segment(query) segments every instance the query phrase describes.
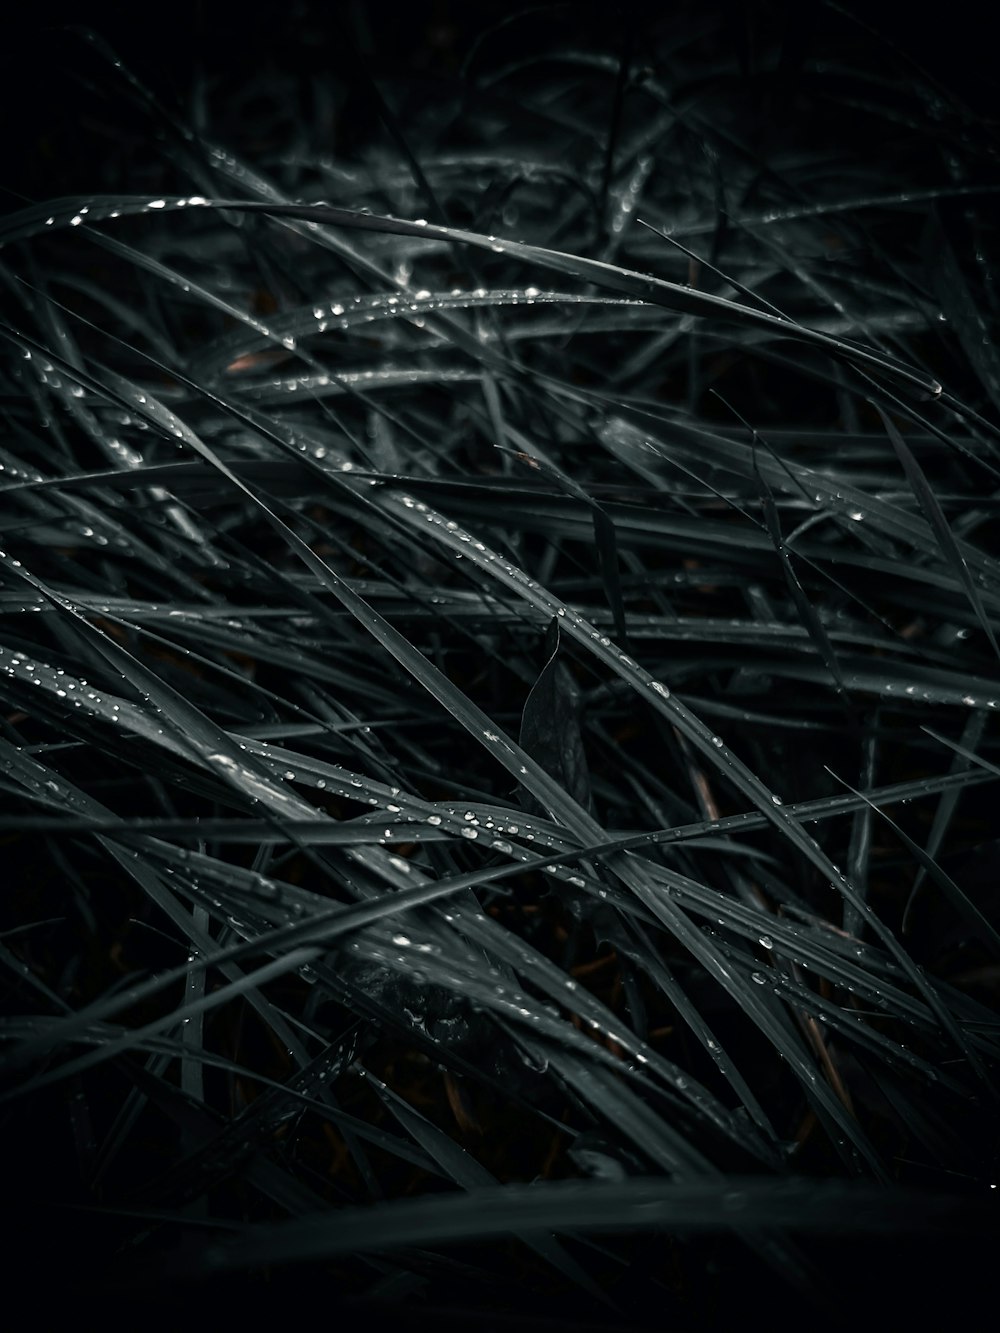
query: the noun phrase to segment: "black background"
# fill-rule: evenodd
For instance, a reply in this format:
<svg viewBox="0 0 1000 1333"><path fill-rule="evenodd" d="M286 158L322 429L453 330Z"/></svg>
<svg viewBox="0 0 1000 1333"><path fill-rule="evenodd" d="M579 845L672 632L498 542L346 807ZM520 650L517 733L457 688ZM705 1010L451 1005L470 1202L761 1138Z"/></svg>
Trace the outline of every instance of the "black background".
<svg viewBox="0 0 1000 1333"><path fill-rule="evenodd" d="M92 178L101 165L90 157L79 74L98 70L72 27L90 27L110 42L129 66L168 103L181 104L198 76L233 80L280 72L350 76L357 42L375 74L413 73L446 78L454 76L475 35L503 20L524 14L490 39L490 53L523 53L543 31L568 48L580 41L618 54L630 29L641 59L643 30L715 15L715 39L750 77L761 71L760 53L770 46L793 74L800 58L820 59L874 48L876 32L956 92L982 117L992 119L999 111L989 7L962 0L939 5L849 1L845 9L812 0L731 0L558 4L545 7L501 4L491 0L431 0L405 5L376 0L288 0L284 3L249 4L231 0L174 0L141 4L118 0L86 0L78 5L59 0L42 6L22 5L6 18L0 43L1 184L6 188L5 207L17 207L16 192L36 198L84 187L87 171Z"/></svg>

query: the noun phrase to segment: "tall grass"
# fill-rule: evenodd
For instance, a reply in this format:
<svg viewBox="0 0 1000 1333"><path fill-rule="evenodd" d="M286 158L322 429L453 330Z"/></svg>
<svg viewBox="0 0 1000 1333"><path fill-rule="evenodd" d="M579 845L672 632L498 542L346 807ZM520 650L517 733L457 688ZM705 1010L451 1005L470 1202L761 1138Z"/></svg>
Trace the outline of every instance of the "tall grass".
<svg viewBox="0 0 1000 1333"><path fill-rule="evenodd" d="M155 89L105 32L54 34L74 119L39 145L1 217L3 553L0 559L3 1131L20 1261L90 1297L276 1314L308 1295L369 1323L387 1315L423 1327L708 1327L789 1306L817 1328L857 1313L951 1312L972 1296L997 1202L998 910L995 810L1000 602L995 125L847 12L726 28L721 9L496 12L475 31L426 21L417 50L401 60L385 10L346 6L298 31L302 51ZM60 156L79 134L94 140L86 157Z"/></svg>

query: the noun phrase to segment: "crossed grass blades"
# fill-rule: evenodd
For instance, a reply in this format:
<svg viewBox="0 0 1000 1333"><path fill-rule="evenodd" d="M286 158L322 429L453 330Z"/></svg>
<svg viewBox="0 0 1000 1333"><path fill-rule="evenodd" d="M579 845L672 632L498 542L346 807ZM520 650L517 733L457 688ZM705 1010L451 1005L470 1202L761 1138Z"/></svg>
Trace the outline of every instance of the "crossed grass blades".
<svg viewBox="0 0 1000 1333"><path fill-rule="evenodd" d="M229 1274L319 1274L358 1312L533 1309L541 1319L635 1326L645 1311L705 1325L765 1283L833 1309L850 1300L862 1250L893 1235L939 1261L992 1222L997 1103L996 757L1000 364L995 353L995 137L925 73L870 64L801 60L799 116L840 128L830 147L764 141L726 42L676 22L615 42L508 44L526 16L481 33L451 77L432 89L353 49L355 85L302 80L323 115L289 116L289 83L243 75L244 105L221 83L178 110L149 90L100 35L74 32L81 87L136 127L100 192L13 202L0 223L4 337L0 612L5 1134L21 1156L18 1204L94 1229L77 1274L111 1292L219 1283ZM364 106L369 130L333 152L324 133ZM893 185L878 162L860 142L892 152Z"/></svg>

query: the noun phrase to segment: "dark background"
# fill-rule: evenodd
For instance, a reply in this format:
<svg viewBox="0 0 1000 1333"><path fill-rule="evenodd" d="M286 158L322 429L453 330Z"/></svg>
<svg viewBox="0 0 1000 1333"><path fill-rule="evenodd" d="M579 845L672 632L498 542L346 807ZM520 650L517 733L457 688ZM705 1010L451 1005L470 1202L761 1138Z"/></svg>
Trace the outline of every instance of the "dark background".
<svg viewBox="0 0 1000 1333"><path fill-rule="evenodd" d="M428 0L404 5L377 0L295 0L267 5L224 0L176 0L138 4L123 0L58 1L40 6L22 5L6 18L0 45L1 182L7 196L3 206L18 206L12 191L37 198L85 187L101 169L88 133L87 93L79 78L108 78L70 27L90 27L110 42L127 64L169 105L183 104L197 78L225 79L234 89L242 79L280 72L351 78L359 50L373 73L453 78L476 35L507 19L506 27L489 38L490 60L524 55L547 38L557 49L582 43L618 55L631 34L636 59L642 60L643 33L704 20L721 55L735 56L745 78L793 78L802 59L834 59L873 49L875 32L959 94L978 115L991 119L998 113L990 7L963 0L938 5L849 0L845 8L812 0L711 0L652 3L648 0L523 6L486 0ZM773 51L781 51L776 72Z"/></svg>

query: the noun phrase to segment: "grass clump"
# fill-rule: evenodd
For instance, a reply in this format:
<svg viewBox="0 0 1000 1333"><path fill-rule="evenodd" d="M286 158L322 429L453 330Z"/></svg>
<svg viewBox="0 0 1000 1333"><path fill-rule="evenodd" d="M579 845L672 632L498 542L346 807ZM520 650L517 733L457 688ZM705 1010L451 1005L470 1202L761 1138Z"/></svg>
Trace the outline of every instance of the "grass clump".
<svg viewBox="0 0 1000 1333"><path fill-rule="evenodd" d="M3 287L3 544L0 610L5 1126L21 1259L93 1296L277 1310L307 1292L368 1323L388 1315L427 1327L715 1327L761 1300L838 1326L859 1301L892 1317L969 1297L996 1201L998 905L994 830L998 648L995 125L910 55L832 6L819 21L765 7L732 29L712 6L597 10L484 11L475 27L450 11L395 34L378 9L305 7L267 52L208 26L162 79L127 32L71 30L47 38L71 91L12 174L0 234Z"/></svg>

